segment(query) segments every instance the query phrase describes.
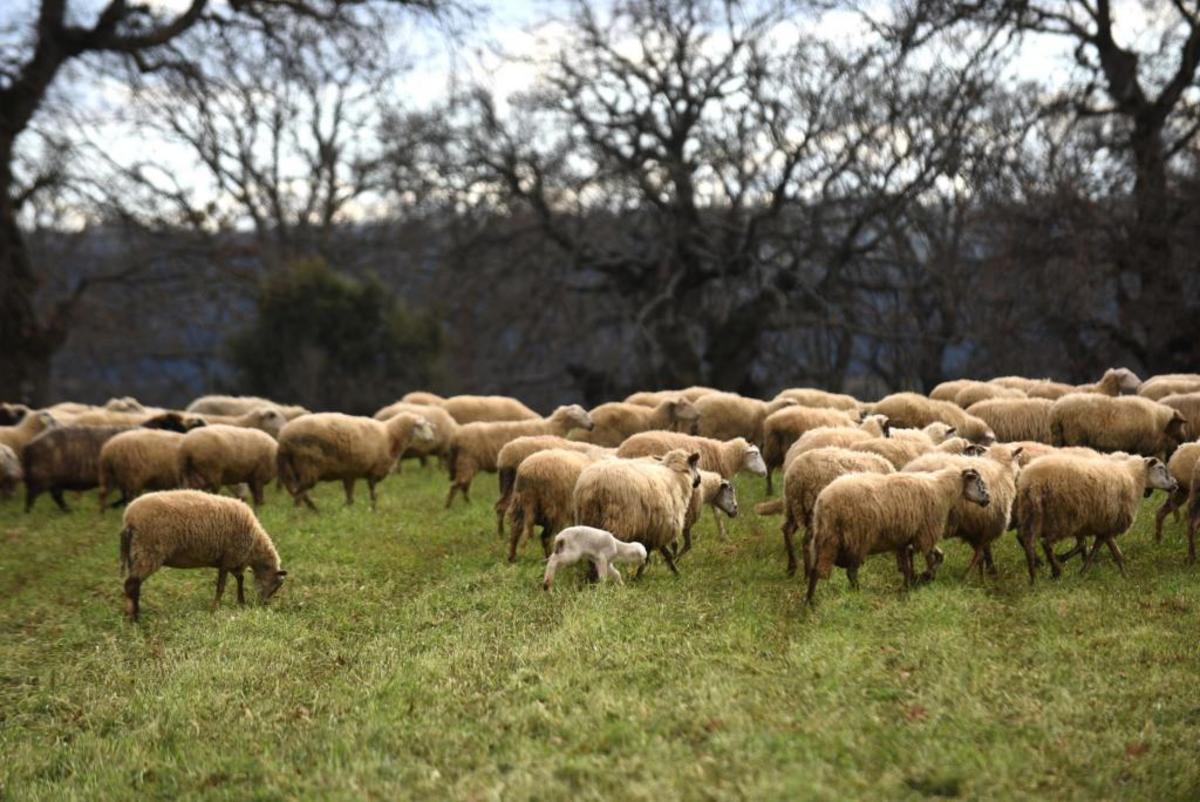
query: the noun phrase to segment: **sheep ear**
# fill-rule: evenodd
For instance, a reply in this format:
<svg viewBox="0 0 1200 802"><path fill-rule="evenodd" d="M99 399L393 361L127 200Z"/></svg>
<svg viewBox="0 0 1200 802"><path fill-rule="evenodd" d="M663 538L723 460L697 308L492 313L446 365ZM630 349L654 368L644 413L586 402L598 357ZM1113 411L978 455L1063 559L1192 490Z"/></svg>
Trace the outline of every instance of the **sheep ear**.
<svg viewBox="0 0 1200 802"><path fill-rule="evenodd" d="M1011 456L1014 459L1018 458L1022 454L1024 450L1024 446L1018 446L1012 451Z"/></svg>
<svg viewBox="0 0 1200 802"><path fill-rule="evenodd" d="M286 577L288 573L286 570L280 570L276 571L276 576L281 577Z"/></svg>
<svg viewBox="0 0 1200 802"><path fill-rule="evenodd" d="M949 426L945 437L949 438L955 435L957 431L957 428L953 426Z"/></svg>
<svg viewBox="0 0 1200 802"><path fill-rule="evenodd" d="M692 452L688 457L688 462L690 466L696 466L699 460L700 456L699 452Z"/></svg>

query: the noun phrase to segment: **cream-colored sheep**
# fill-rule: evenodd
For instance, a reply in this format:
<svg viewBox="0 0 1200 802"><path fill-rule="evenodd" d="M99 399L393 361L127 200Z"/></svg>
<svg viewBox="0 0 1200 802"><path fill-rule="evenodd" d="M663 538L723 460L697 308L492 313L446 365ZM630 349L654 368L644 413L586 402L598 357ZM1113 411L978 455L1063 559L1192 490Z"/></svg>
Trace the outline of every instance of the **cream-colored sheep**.
<svg viewBox="0 0 1200 802"><path fill-rule="evenodd" d="M995 435L985 422L969 414L952 402L935 401L915 393L903 392L888 396L875 403L871 408L871 412L887 416L893 428L920 428L939 421L954 427L956 435L986 446L995 440Z"/></svg>
<svg viewBox="0 0 1200 802"><path fill-rule="evenodd" d="M239 416L263 407L275 408L289 421L309 413L307 409L301 406L280 404L271 400L255 396L208 395L196 399L187 406L186 411L202 415L207 414L231 416Z"/></svg>
<svg viewBox="0 0 1200 802"><path fill-rule="evenodd" d="M721 511L732 518L738 515L738 506L735 489L731 483L716 472L700 470L701 482L693 491L689 504L682 533L683 542L682 547L673 554L677 560L692 548L692 528L699 520L706 506L711 508L720 535L725 537L724 525L717 511Z"/></svg>
<svg viewBox="0 0 1200 802"><path fill-rule="evenodd" d="M1185 419L1177 410L1139 396L1112 397L1091 393L1076 393L1054 401L1050 415L1051 443L1060 446L1084 446L1103 451L1121 451L1165 458L1185 439Z"/></svg>
<svg viewBox="0 0 1200 802"><path fill-rule="evenodd" d="M1023 399L1028 397L1023 390L980 382L968 386L961 389L952 400L956 405L963 409L968 409L971 405L983 401L995 399Z"/></svg>
<svg viewBox="0 0 1200 802"><path fill-rule="evenodd" d="M446 398L435 393L424 391L411 391L403 396L400 401L408 404L434 406L440 406L445 402Z"/></svg>
<svg viewBox="0 0 1200 802"><path fill-rule="evenodd" d="M1194 564L1196 560L1196 533L1197 527L1200 522L1200 461L1198 461L1189 480L1187 526L1188 552L1188 564Z"/></svg>
<svg viewBox="0 0 1200 802"><path fill-rule="evenodd" d="M800 406L793 406L771 413L762 423L762 454L767 470L766 493L773 493L772 473L783 465L786 453L798 439L810 430L822 427L841 427L852 429L860 424L858 416L841 410Z"/></svg>
<svg viewBox="0 0 1200 802"><path fill-rule="evenodd" d="M723 478L730 479L743 470L759 476L765 475L766 468L758 448L742 438L723 441L697 436L664 432L647 432L629 437L617 450L616 456L628 459L651 456L661 456L676 448L700 453L700 469L712 471L721 474Z"/></svg>
<svg viewBox="0 0 1200 802"><path fill-rule="evenodd" d="M764 401L731 393L720 392L704 395L695 402L695 406L700 415L697 433L702 436L720 440L728 440L741 437L762 448L764 420L770 415L786 407L798 406L796 401L789 398L780 398L770 401Z"/></svg>
<svg viewBox="0 0 1200 802"><path fill-rule="evenodd" d="M1096 393L1112 397L1118 396L1124 393L1135 393L1141 384L1141 380L1128 368L1109 368L1098 382L1078 385L1075 392Z"/></svg>
<svg viewBox="0 0 1200 802"><path fill-rule="evenodd" d="M0 499L7 499L12 497L16 488L23 479L23 472L19 458L14 450L6 445L0 445Z"/></svg>
<svg viewBox="0 0 1200 802"><path fill-rule="evenodd" d="M516 399L504 396L457 395L445 399L440 405L461 425L478 422L493 422L541 420L541 416Z"/></svg>
<svg viewBox="0 0 1200 802"><path fill-rule="evenodd" d="M1195 466L1200 459L1200 443L1184 443L1174 451L1167 463L1168 470L1179 485L1174 492L1168 494L1155 516L1155 542L1161 541L1163 522L1167 515L1180 509L1188 500L1192 485L1191 481Z"/></svg>
<svg viewBox="0 0 1200 802"><path fill-rule="evenodd" d="M848 448L854 444L878 438L886 438L890 436L890 426L885 415L867 415L857 427L849 428L838 426L819 427L805 432L788 450L784 457L782 466L785 471L793 459L807 451L828 447Z"/></svg>
<svg viewBox="0 0 1200 802"><path fill-rule="evenodd" d="M678 573L669 545L681 537L693 489L700 485L699 452L676 449L663 454L661 461L606 459L587 466L579 476L574 493L576 523L608 530L624 541L641 543L648 552L659 551L672 572Z"/></svg>
<svg viewBox="0 0 1200 802"><path fill-rule="evenodd" d="M575 518L573 495L576 481L585 467L609 456L602 450L586 451L571 449L550 448L537 451L524 458L517 467L509 502L506 510L511 526L508 561L515 561L518 543L531 539L534 526L541 526L541 540L545 557L550 555L550 543L555 533L572 524Z"/></svg>
<svg viewBox="0 0 1200 802"><path fill-rule="evenodd" d="M31 408L24 404L16 403L0 402L0 426L10 426L18 424L26 415L32 412Z"/></svg>
<svg viewBox="0 0 1200 802"><path fill-rule="evenodd" d="M269 435L257 429L216 424L192 431L185 435L178 452L179 472L182 484L188 488L218 493L222 486L248 485L255 507L264 504L264 488L277 476L278 442Z"/></svg>
<svg viewBox="0 0 1200 802"><path fill-rule="evenodd" d="M43 410L27 414L17 425L0 427L0 445L9 446L19 458L25 445L35 437L44 431L59 425L58 420L49 412Z"/></svg>
<svg viewBox="0 0 1200 802"><path fill-rule="evenodd" d="M447 460L450 474L450 486L444 507L449 508L456 493L461 493L465 502L469 502L469 489L475 475L480 471L497 472L499 453L506 444L522 436L553 435L564 437L574 429L591 429L593 424L589 414L579 405L559 406L550 417L516 421L477 422L462 425L453 435Z"/></svg>
<svg viewBox="0 0 1200 802"><path fill-rule="evenodd" d="M1177 410L1186 420L1185 436L1188 440L1200 437L1200 392L1173 394L1160 398L1159 403Z"/></svg>
<svg viewBox="0 0 1200 802"><path fill-rule="evenodd" d="M645 563L647 556L646 548L641 543L624 543L609 532L586 526L572 526L559 533L555 538L553 552L548 559L543 579L543 589L549 591L556 573L559 568L587 559L591 562L594 573L601 582L609 578L620 584L624 582L614 563L622 562L640 565Z"/></svg>
<svg viewBox="0 0 1200 802"><path fill-rule="evenodd" d="M1047 379L1031 379L1013 376L993 378L990 383L1022 390L1029 398L1043 398L1054 400L1067 394L1077 392L1076 386Z"/></svg>
<svg viewBox="0 0 1200 802"><path fill-rule="evenodd" d="M818 408L825 408L836 409L857 414L864 405L851 395L830 392L813 388L789 388L778 393L774 399L792 399L802 406Z"/></svg>
<svg viewBox="0 0 1200 802"><path fill-rule="evenodd" d="M200 416L208 425L219 424L260 430L277 439L281 430L288 420L277 407L259 407L241 415L219 415L209 414Z"/></svg>
<svg viewBox="0 0 1200 802"><path fill-rule="evenodd" d="M835 447L824 447L802 452L784 470L784 494L781 506L785 513L782 532L787 560L787 574L793 577L797 568L797 562L794 535L801 526L805 529L801 543L806 563L806 574L809 567L807 545L812 529L812 512L820 492L836 478L852 473L870 473L887 474L895 471L892 464L881 456Z"/></svg>
<svg viewBox="0 0 1200 802"><path fill-rule="evenodd" d="M718 392L713 388L701 386L692 386L678 390L645 391L634 393L623 400L627 403L633 403L653 407L669 398L683 397L694 404L696 400L705 395Z"/></svg>
<svg viewBox="0 0 1200 802"><path fill-rule="evenodd" d="M203 416L189 412L147 410L143 411L116 411L105 409L96 409L75 416L70 419L70 425L78 427L86 426L95 427L143 427L183 432L206 425L206 420Z"/></svg>
<svg viewBox="0 0 1200 802"><path fill-rule="evenodd" d="M1033 441L1051 444L1050 412L1054 402L1044 398L996 398L975 403L968 408L968 412L984 421L994 432L1000 442Z"/></svg>
<svg viewBox="0 0 1200 802"><path fill-rule="evenodd" d="M459 426L456 420L446 411L439 406L404 401L400 401L380 409L373 417L377 420L386 421L398 414L404 412L425 418L434 428L434 439L427 443L411 443L401 458L417 458L424 467L428 456L437 456L443 459L447 456L452 438Z"/></svg>
<svg viewBox="0 0 1200 802"><path fill-rule="evenodd" d="M889 426L888 436L903 440L913 440L926 445L937 446L955 437L956 431L953 426L939 421L935 421L920 429L906 428L893 428Z"/></svg>
<svg viewBox="0 0 1200 802"><path fill-rule="evenodd" d="M1200 392L1200 374L1165 374L1152 377L1141 384L1137 389L1138 395L1155 401L1170 395Z"/></svg>
<svg viewBox="0 0 1200 802"><path fill-rule="evenodd" d="M827 579L835 565L845 568L852 586L857 588L857 567L871 554L893 552L907 588L914 582L912 556L914 551L922 554L931 570L942 558L936 547L960 498L985 507L991 502L987 485L977 470L952 467L931 473L851 474L834 479L819 495L814 508L812 536L809 543L807 601L811 605L818 579Z"/></svg>
<svg viewBox="0 0 1200 802"><path fill-rule="evenodd" d="M138 428L117 434L105 442L99 452L99 509L102 514L106 510L108 493L114 488L119 490L123 500L127 502L147 490L165 490L177 488L181 485L178 458L179 447L185 435L177 432Z"/></svg>
<svg viewBox="0 0 1200 802"><path fill-rule="evenodd" d="M1020 542L1025 552L1031 584L1035 580L1037 560L1033 544L1040 540L1055 579L1061 575L1060 563L1051 546L1058 539L1095 537L1095 542L1084 558L1084 571L1089 567L1099 546L1106 543L1123 575L1125 562L1114 539L1132 525L1143 497L1157 488L1175 492L1176 483L1165 465L1158 458L1116 454L1106 458L1056 454L1036 459L1022 470L1019 478L1015 513L1020 532Z"/></svg>
<svg viewBox="0 0 1200 802"><path fill-rule="evenodd" d="M928 394L930 399L942 401L953 402L959 391L967 387L984 383L979 381L970 379L956 379L942 382L935 386Z"/></svg>
<svg viewBox="0 0 1200 802"><path fill-rule="evenodd" d="M1013 505L1016 494L1016 482L1020 469L1019 459L1021 447L994 443L982 457L969 457L935 453L926 454L907 464L903 470L907 472L931 472L950 467L977 469L988 488L991 501L985 508L961 499L943 537L961 539L973 547L973 556L964 573L964 578L977 566L982 578L985 566L993 575L996 571L990 547L1011 526Z"/></svg>
<svg viewBox="0 0 1200 802"><path fill-rule="evenodd" d="M899 471L907 464L918 457L933 452L958 455L978 453L983 447L971 443L963 438L953 437L935 446L925 439L894 436L898 430L893 430L893 436L860 442L849 446L852 451L877 454L887 460Z"/></svg>
<svg viewBox="0 0 1200 802"><path fill-rule="evenodd" d="M303 503L316 512L316 506L306 492L319 481L342 480L348 506L353 503L353 488L357 479L366 479L372 508L376 505L375 486L390 473L395 462L413 440L430 441L434 436L432 426L422 417L401 413L385 422L337 413L318 413L299 417L289 422L280 433L277 456L278 476L298 505Z"/></svg>
<svg viewBox="0 0 1200 802"><path fill-rule="evenodd" d="M615 448L629 436L646 431L660 430L690 433L698 423L699 413L693 404L682 397L665 399L654 407L624 402L614 402L602 404L592 409L589 413L594 424L592 430L575 432L574 438L591 444Z"/></svg>
<svg viewBox="0 0 1200 802"><path fill-rule="evenodd" d="M270 537L247 505L240 501L189 490L172 490L146 494L131 502L125 511L120 539L120 555L127 612L131 620L137 621L140 610L140 586L147 578L163 566L175 568L218 568L218 575L213 610L219 606L228 575L232 573L236 579L238 603L244 604L243 573L247 567L252 571L262 603L266 603L279 589L287 572L281 569L279 556Z"/></svg>
<svg viewBox="0 0 1200 802"><path fill-rule="evenodd" d="M494 507L497 517L498 537L504 535L503 522L511 502L514 484L518 468L524 459L538 452L550 449L559 449L600 456L614 454L615 450L576 441L554 435L533 435L519 437L505 444L497 455L497 471L499 483L499 497Z"/></svg>

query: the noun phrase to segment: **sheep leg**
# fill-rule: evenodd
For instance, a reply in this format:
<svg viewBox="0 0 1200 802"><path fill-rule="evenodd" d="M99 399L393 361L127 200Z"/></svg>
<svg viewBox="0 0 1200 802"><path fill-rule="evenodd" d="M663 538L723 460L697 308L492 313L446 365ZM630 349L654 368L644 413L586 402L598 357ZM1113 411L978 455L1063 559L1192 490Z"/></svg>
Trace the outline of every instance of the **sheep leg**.
<svg viewBox="0 0 1200 802"><path fill-rule="evenodd" d="M367 483L370 502L372 510L377 509L377 497L376 486L380 480L372 478L368 478Z"/></svg>
<svg viewBox="0 0 1200 802"><path fill-rule="evenodd" d="M810 606L814 605L814 596L818 578L818 574L814 567L808 570L808 584L806 596L806 604Z"/></svg>
<svg viewBox="0 0 1200 802"><path fill-rule="evenodd" d="M1056 557L1061 561L1066 561L1078 554L1086 556L1087 550L1087 546L1085 537L1079 536L1076 540L1076 545L1066 552Z"/></svg>
<svg viewBox="0 0 1200 802"><path fill-rule="evenodd" d="M592 563L599 582L603 582L609 577L609 562L603 557L598 556L593 558Z"/></svg>
<svg viewBox="0 0 1200 802"><path fill-rule="evenodd" d="M1167 497L1157 511L1155 518L1155 543L1161 542L1163 523L1165 519L1170 513L1178 511L1177 493L1168 493Z"/></svg>
<svg viewBox="0 0 1200 802"><path fill-rule="evenodd" d="M912 555L909 547L906 545L897 549L895 553L898 568L902 575L903 579L903 586L906 591L914 584L914 580L912 562Z"/></svg>
<svg viewBox="0 0 1200 802"><path fill-rule="evenodd" d="M782 527L782 532L787 559L787 575L790 577L795 575L797 568L797 562L794 541L794 534L797 528L795 521L789 515ZM807 549L805 549L805 570L808 571L810 567L808 558Z"/></svg>
<svg viewBox="0 0 1200 802"><path fill-rule="evenodd" d="M242 570L237 570L234 574L237 586L237 598L238 604L243 606L245 605L244 586L244 574Z"/></svg>
<svg viewBox="0 0 1200 802"><path fill-rule="evenodd" d="M972 557L966 569L963 573L961 578L963 582L969 577L973 569L978 567L982 580L983 572L982 560L983 556L983 545L977 545L974 550Z"/></svg>
<svg viewBox="0 0 1200 802"><path fill-rule="evenodd" d="M1193 502L1189 509L1187 523L1188 551L1188 563L1191 564L1195 562L1195 538L1197 523L1200 522L1200 503Z"/></svg>
<svg viewBox="0 0 1200 802"><path fill-rule="evenodd" d="M612 563L608 563L607 569L609 578L619 585L623 585L623 580L622 576L616 567Z"/></svg>
<svg viewBox="0 0 1200 802"><path fill-rule="evenodd" d="M1123 577L1127 576L1125 568L1125 564L1122 552L1113 537L1105 538L1105 542L1117 565L1119 571Z"/></svg>
<svg viewBox="0 0 1200 802"><path fill-rule="evenodd" d="M939 547L935 546L922 554L926 565L926 569L920 577L921 582L930 582L935 579L937 570L944 560L944 554Z"/></svg>
<svg viewBox="0 0 1200 802"><path fill-rule="evenodd" d="M713 517L716 523L719 536L723 538L727 538L727 533L721 516L716 508L711 507Z"/></svg>
<svg viewBox="0 0 1200 802"><path fill-rule="evenodd" d="M548 560L544 575L543 584L543 590L549 591L553 582L554 577L560 561L560 554L552 554Z"/></svg>
<svg viewBox="0 0 1200 802"><path fill-rule="evenodd" d="M1089 551L1087 549L1083 565L1080 572L1081 574L1086 573L1092 564L1096 554L1101 544L1101 540L1098 536Z"/></svg>
<svg viewBox="0 0 1200 802"><path fill-rule="evenodd" d="M676 558L680 558L691 549L692 545L691 527L686 527L683 531L682 535L683 539L683 546L675 555Z"/></svg>
<svg viewBox="0 0 1200 802"><path fill-rule="evenodd" d="M107 504L107 497L110 489L105 485L101 485L98 492L98 500L99 512L102 516L105 511Z"/></svg>
<svg viewBox="0 0 1200 802"><path fill-rule="evenodd" d="M228 573L225 568L220 568L218 574L216 585L216 594L211 608L214 612L219 608L221 599L225 589Z"/></svg>
<svg viewBox="0 0 1200 802"><path fill-rule="evenodd" d="M765 495L769 496L773 495L773 472L772 467L768 466L766 477L765 476L766 484Z"/></svg>
<svg viewBox="0 0 1200 802"><path fill-rule="evenodd" d="M53 489L50 491L52 498L62 512L69 513L70 509L66 503L64 496L63 491L59 489Z"/></svg>
<svg viewBox="0 0 1200 802"><path fill-rule="evenodd" d="M1062 569L1057 557L1054 552L1049 540L1043 539L1042 546L1044 552L1051 569L1051 575L1052 579L1059 579L1062 574Z"/></svg>
<svg viewBox="0 0 1200 802"><path fill-rule="evenodd" d="M522 534L521 529L514 525L510 534L507 559L511 563L516 561L516 551Z"/></svg>
<svg viewBox="0 0 1200 802"><path fill-rule="evenodd" d="M140 605L140 587L142 579L135 577L128 577L125 581L124 585L125 605L127 614L131 622L135 622L139 619Z"/></svg>
<svg viewBox="0 0 1200 802"><path fill-rule="evenodd" d="M1019 538L1019 542L1025 553L1030 584L1034 584L1036 579L1036 562L1037 558L1032 543L1032 532Z"/></svg>
<svg viewBox="0 0 1200 802"><path fill-rule="evenodd" d="M264 483L261 481L254 481L249 485L254 506L256 509L260 507L264 504Z"/></svg>
<svg viewBox="0 0 1200 802"><path fill-rule="evenodd" d="M444 507L446 509L450 508L455 494L458 489L458 484L454 481L452 479Z"/></svg>
<svg viewBox="0 0 1200 802"><path fill-rule="evenodd" d="M302 490L297 498L298 502L302 502L306 506L313 512L318 512L318 508L309 496L307 490Z"/></svg>
<svg viewBox="0 0 1200 802"><path fill-rule="evenodd" d="M540 538L543 548L544 556L548 557L551 553L554 533L552 527L548 526L543 526ZM530 528L530 533L532 530L532 525Z"/></svg>
<svg viewBox="0 0 1200 802"><path fill-rule="evenodd" d="M504 537L504 521L506 513L506 507L504 506L498 501L495 507L497 523L497 535L500 539Z"/></svg>
<svg viewBox="0 0 1200 802"><path fill-rule="evenodd" d="M665 547L661 547L659 550L662 554L668 566L672 573L678 576L678 571L675 565L674 559L670 552L670 550Z"/></svg>
<svg viewBox="0 0 1200 802"><path fill-rule="evenodd" d="M354 502L354 492L355 478L343 478L343 484L346 502L346 506L352 506Z"/></svg>
<svg viewBox="0 0 1200 802"><path fill-rule="evenodd" d="M995 564L989 543L983 547L983 552L984 564L980 569L982 575L984 565L987 570L993 577L998 576L998 570Z"/></svg>
<svg viewBox="0 0 1200 802"><path fill-rule="evenodd" d="M857 565L850 565L845 570L848 581L851 587L854 591L858 591L860 588L858 576L859 566Z"/></svg>

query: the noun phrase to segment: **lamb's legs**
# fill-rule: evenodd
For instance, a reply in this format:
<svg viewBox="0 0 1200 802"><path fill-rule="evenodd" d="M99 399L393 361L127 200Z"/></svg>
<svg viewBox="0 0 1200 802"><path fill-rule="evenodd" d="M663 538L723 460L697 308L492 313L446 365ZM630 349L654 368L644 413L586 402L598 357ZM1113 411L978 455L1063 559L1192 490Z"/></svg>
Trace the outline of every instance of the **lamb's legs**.
<svg viewBox="0 0 1200 802"><path fill-rule="evenodd" d="M544 575L543 584L543 590L549 591L553 582L554 577L560 562L559 554L552 554L548 560Z"/></svg>
<svg viewBox="0 0 1200 802"><path fill-rule="evenodd" d="M244 574L242 570L237 570L234 574L237 586L237 600L240 605L245 605L244 586Z"/></svg>
<svg viewBox="0 0 1200 802"><path fill-rule="evenodd" d="M794 542L794 534L797 528L796 524L789 516L782 526L782 532L787 559L787 575L790 577L795 575L797 568L797 561ZM805 548L805 568L807 573L809 565L807 550Z"/></svg>
<svg viewBox="0 0 1200 802"><path fill-rule="evenodd" d="M137 622L140 610L140 586L142 579L135 577L129 577L125 580L124 587L124 592L126 599L125 605L127 614L131 622Z"/></svg>
<svg viewBox="0 0 1200 802"><path fill-rule="evenodd" d="M1049 541L1044 539L1042 542L1043 551L1050 565L1052 579L1059 579L1062 574L1061 567L1057 558Z"/></svg>
<svg viewBox="0 0 1200 802"><path fill-rule="evenodd" d="M354 502L354 492L355 478L343 478L343 484L346 502L346 506L351 506Z"/></svg>
<svg viewBox="0 0 1200 802"><path fill-rule="evenodd" d="M219 608L221 599L225 589L228 571L224 568L220 568L218 574L216 585L216 594L212 606L212 610L215 611Z"/></svg>
<svg viewBox="0 0 1200 802"><path fill-rule="evenodd" d="M678 571L675 565L674 559L668 548L663 547L658 550L663 556L669 568L673 574L678 575Z"/></svg>
<svg viewBox="0 0 1200 802"><path fill-rule="evenodd" d="M1113 537L1108 537L1105 541L1117 565L1119 571L1124 578L1126 575L1125 565L1122 552Z"/></svg>
<svg viewBox="0 0 1200 802"><path fill-rule="evenodd" d="M607 567L608 575L611 579L619 585L623 585L623 580L622 576L616 567L612 563L608 563Z"/></svg>
<svg viewBox="0 0 1200 802"><path fill-rule="evenodd" d="M599 582L603 582L609 577L609 563L604 557L595 557L593 560L593 566Z"/></svg>

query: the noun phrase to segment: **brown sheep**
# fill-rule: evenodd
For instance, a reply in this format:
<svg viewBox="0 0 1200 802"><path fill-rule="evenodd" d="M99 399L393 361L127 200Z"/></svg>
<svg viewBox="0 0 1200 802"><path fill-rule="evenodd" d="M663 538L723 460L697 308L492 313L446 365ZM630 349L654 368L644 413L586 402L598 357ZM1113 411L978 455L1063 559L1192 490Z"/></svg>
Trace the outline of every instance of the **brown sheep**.
<svg viewBox="0 0 1200 802"><path fill-rule="evenodd" d="M813 388L789 388L776 394L775 399L792 399L802 406L818 408L825 408L836 409L857 414L863 406L857 399L850 395L830 392Z"/></svg>
<svg viewBox="0 0 1200 802"><path fill-rule="evenodd" d="M1129 368L1109 368L1097 383L1084 384L1077 386L1076 392L1096 393L1112 397L1118 396L1124 393L1135 393L1141 384L1141 380Z"/></svg>
<svg viewBox="0 0 1200 802"><path fill-rule="evenodd" d="M595 426L590 430L576 433L576 439L599 446L615 448L629 436L646 431L660 430L690 433L698 423L699 413L694 405L683 397L667 398L654 407L624 402L612 402L599 405L589 412Z"/></svg>
<svg viewBox="0 0 1200 802"><path fill-rule="evenodd" d="M697 451L700 455L699 469L720 473L723 478L731 479L743 469L757 475L765 475L765 466L758 448L742 438L721 441L698 436L664 432L646 432L629 438L617 449L616 456L628 459L651 456L661 456L674 449Z"/></svg>
<svg viewBox="0 0 1200 802"><path fill-rule="evenodd" d="M693 386L679 390L646 391L634 393L623 400L627 403L633 403L653 407L669 398L682 397L693 403L702 396L718 392L713 388L701 386Z"/></svg>
<svg viewBox="0 0 1200 802"><path fill-rule="evenodd" d="M986 446L995 440L995 435L985 422L969 414L952 402L935 401L911 392L891 394L872 405L872 413L886 415L893 428L920 428L939 421L954 427L956 435Z"/></svg>
<svg viewBox="0 0 1200 802"><path fill-rule="evenodd" d="M399 401L378 410L373 416L376 420L385 421L400 413L404 412L425 418L434 428L434 439L428 442L411 443L400 459L417 458L422 466L426 465L427 457L436 455L443 461L448 453L451 441L460 424L450 414L439 406L405 401Z"/></svg>
<svg viewBox="0 0 1200 802"><path fill-rule="evenodd" d="M974 404L983 401L995 399L1023 399L1028 397L1022 390L984 383L978 383L962 388L951 401L964 410Z"/></svg>
<svg viewBox="0 0 1200 802"><path fill-rule="evenodd" d="M1169 471L1178 484L1177 489L1168 495L1156 513L1155 520L1155 542L1161 542L1163 523L1167 515L1180 509L1188 500L1192 486L1192 477L1196 463L1200 460L1200 443L1185 443L1175 450L1167 464Z"/></svg>
<svg viewBox="0 0 1200 802"><path fill-rule="evenodd" d="M1173 394L1162 397L1158 402L1177 410L1182 414L1186 421L1185 436L1189 440L1200 436L1200 391L1191 393Z"/></svg>
<svg viewBox="0 0 1200 802"><path fill-rule="evenodd" d="M1166 459L1185 438L1185 419L1177 410L1139 396L1112 397L1091 393L1075 393L1055 401L1050 414L1051 442L1058 446L1084 446L1103 451L1121 451Z"/></svg>
<svg viewBox="0 0 1200 802"><path fill-rule="evenodd" d="M439 405L444 409L461 425L478 422L491 422L541 420L541 416L516 399L504 396L457 395L446 399Z"/></svg>
<svg viewBox="0 0 1200 802"><path fill-rule="evenodd" d="M1050 412L1054 402L1044 398L996 398L975 403L968 408L968 412L984 421L993 431L1000 442L1033 441L1050 444L1052 436L1050 425Z"/></svg>
<svg viewBox="0 0 1200 802"><path fill-rule="evenodd" d="M497 517L498 536L504 536L503 521L508 511L518 468L525 458L540 451L551 449L560 449L595 455L615 454L614 450L553 435L533 435L519 437L505 444L497 456L497 471L499 483L499 497L494 507Z"/></svg>
<svg viewBox="0 0 1200 802"><path fill-rule="evenodd" d="M792 445L808 431L821 427L833 427L840 426L850 429L857 426L859 422L858 415L834 409L794 406L779 410L769 415L762 424L762 455L767 468L766 485L767 495L773 492L772 473L783 465L785 456Z"/></svg>
<svg viewBox="0 0 1200 802"><path fill-rule="evenodd" d="M573 495L576 482L583 469L601 459L610 458L602 452L551 448L534 452L522 460L517 468L509 504L506 511L512 525L507 560L515 562L517 545L523 540L531 539L534 526L540 526L543 551L547 558L550 553L550 544L555 534L573 523L575 516Z"/></svg>
<svg viewBox="0 0 1200 802"><path fill-rule="evenodd" d="M1200 374L1166 374L1152 377L1141 384L1137 389L1138 395L1156 401L1170 395L1200 392Z"/></svg>
<svg viewBox="0 0 1200 802"><path fill-rule="evenodd" d="M786 407L797 406L797 402L788 398L780 398L768 402L731 393L720 392L704 395L694 403L700 417L697 433L701 436L719 440L728 440L741 437L762 448L763 444L763 424L768 416Z"/></svg>
<svg viewBox="0 0 1200 802"><path fill-rule="evenodd" d="M277 476L278 442L265 432L251 428L228 426L217 424L186 434L177 451L181 483L188 488L218 493L223 485L248 485L255 507L264 504L264 488Z"/></svg>
<svg viewBox="0 0 1200 802"><path fill-rule="evenodd" d="M148 490L165 490L177 488L181 483L178 460L179 447L185 435L177 432L137 428L117 434L105 442L99 453L98 502L101 514L106 510L108 493L114 487L119 489L123 502L127 502Z"/></svg>
<svg viewBox="0 0 1200 802"><path fill-rule="evenodd" d="M61 511L70 512L62 493L67 490L80 491L93 489L99 485L99 463L101 449L109 439L131 429L127 427L62 426L46 430L28 443L21 454L26 489L25 512L30 512L39 494L48 491Z"/></svg>

